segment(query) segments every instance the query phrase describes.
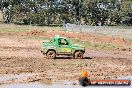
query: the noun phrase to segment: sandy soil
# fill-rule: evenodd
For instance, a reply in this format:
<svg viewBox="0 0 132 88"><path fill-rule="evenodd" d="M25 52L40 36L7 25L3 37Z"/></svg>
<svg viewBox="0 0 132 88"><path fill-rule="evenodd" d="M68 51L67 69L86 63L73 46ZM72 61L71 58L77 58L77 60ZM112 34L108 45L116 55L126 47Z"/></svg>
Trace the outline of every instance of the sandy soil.
<svg viewBox="0 0 132 88"><path fill-rule="evenodd" d="M36 82L45 83L49 84L59 82L65 80L75 81L76 80L81 76L81 66L82 66L90 73L91 79L105 79L116 78L116 77L132 75L132 48L132 44L128 42L121 38L117 38L109 36L104 37L103 35L90 34L84 33L78 34L80 33L71 33L60 31L61 32L53 31L48 31L50 32L42 31L38 31L34 30L34 31L22 33L0 33L0 84L16 83L31 82ZM109 43L116 44L122 46L122 48L117 49L109 51L102 50L98 50L86 49L85 58L83 59L73 59L69 57L59 57L55 59L46 59L44 55L40 52L41 44L43 40L35 40L27 38L28 39L23 38L26 36L35 36L48 37L52 37L56 34L66 36L70 38L75 38L75 37L85 41L92 41L96 42Z"/></svg>

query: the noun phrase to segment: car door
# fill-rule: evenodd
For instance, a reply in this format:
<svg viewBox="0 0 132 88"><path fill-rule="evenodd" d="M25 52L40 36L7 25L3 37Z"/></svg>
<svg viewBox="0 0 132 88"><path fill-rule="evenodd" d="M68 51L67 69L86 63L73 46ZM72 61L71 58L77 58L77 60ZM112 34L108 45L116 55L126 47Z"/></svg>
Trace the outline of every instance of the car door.
<svg viewBox="0 0 132 88"><path fill-rule="evenodd" d="M61 54L71 54L71 50L72 50L67 40L68 39L62 38L61 37L58 41L59 46L58 47L58 53Z"/></svg>

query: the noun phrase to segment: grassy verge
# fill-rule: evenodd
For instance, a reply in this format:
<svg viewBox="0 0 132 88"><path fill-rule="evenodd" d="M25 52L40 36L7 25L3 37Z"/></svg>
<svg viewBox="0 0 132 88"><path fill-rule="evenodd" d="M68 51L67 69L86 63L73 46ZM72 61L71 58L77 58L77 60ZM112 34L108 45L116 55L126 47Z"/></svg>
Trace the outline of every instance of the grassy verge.
<svg viewBox="0 0 132 88"><path fill-rule="evenodd" d="M37 40L41 40L39 41L44 40L51 40L53 38L39 36L24 36L23 39L28 39Z"/></svg>
<svg viewBox="0 0 132 88"><path fill-rule="evenodd" d="M35 26L25 25L21 25L7 24L0 24L0 32L4 33L9 32L29 32L33 30L47 30L45 31L52 30L61 30L62 28L57 27L53 27L39 26ZM86 47L86 48L97 49L105 49L110 50L118 47L118 46L111 44L105 44L93 42L86 41L82 42L81 40L77 39L73 38L75 39L71 39L73 42L74 43L82 45ZM28 36L24 38L27 38L37 40L49 40L52 38L37 36L29 36L31 37ZM127 39L127 41L132 42L132 39Z"/></svg>
<svg viewBox="0 0 132 88"><path fill-rule="evenodd" d="M73 44L79 44L85 46L86 48L95 49L100 49L111 50L116 48L119 46L112 44L108 44L94 43L96 42L90 43L92 42L86 41L84 42L78 39L71 39ZM29 38L27 39L40 40L51 40L52 38L47 37L35 36L31 36L29 37L25 37L26 39Z"/></svg>
<svg viewBox="0 0 132 88"><path fill-rule="evenodd" d="M28 38L31 38L29 39L40 40L51 40L51 38L47 37L41 37L37 36L33 36Z"/></svg>
<svg viewBox="0 0 132 88"><path fill-rule="evenodd" d="M129 40L127 37L126 41L131 42L132 42L132 39L129 38Z"/></svg>
<svg viewBox="0 0 132 88"><path fill-rule="evenodd" d="M0 32L4 33L9 32L28 32L34 30L48 30L46 31L51 30L60 30L63 29L58 27L54 27L40 26L35 26L25 25L21 25L7 24L0 24Z"/></svg>
<svg viewBox="0 0 132 88"><path fill-rule="evenodd" d="M84 43L85 47L93 49L102 49L111 50L117 48L117 46L113 44L106 44L96 43L92 43L87 41L87 42Z"/></svg>
<svg viewBox="0 0 132 88"><path fill-rule="evenodd" d="M108 44L110 43L106 44L98 43L94 42L84 41L85 42L78 40L80 39L72 39L73 43L75 43L85 46L86 48L95 49L102 49L111 50L117 48L119 46L112 44Z"/></svg>

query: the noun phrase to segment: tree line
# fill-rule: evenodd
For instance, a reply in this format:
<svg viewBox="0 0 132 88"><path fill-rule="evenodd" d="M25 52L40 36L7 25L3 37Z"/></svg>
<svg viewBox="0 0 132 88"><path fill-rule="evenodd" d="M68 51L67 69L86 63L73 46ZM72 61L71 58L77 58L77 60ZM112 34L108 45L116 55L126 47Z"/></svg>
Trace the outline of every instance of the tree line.
<svg viewBox="0 0 132 88"><path fill-rule="evenodd" d="M50 26L60 26L67 23L78 24L83 24L95 26L96 24L96 26L113 25L111 26L122 25L131 26L132 24L132 1L130 0L0 0L0 10L2 11L3 15L3 19L5 23L11 23L31 25Z"/></svg>

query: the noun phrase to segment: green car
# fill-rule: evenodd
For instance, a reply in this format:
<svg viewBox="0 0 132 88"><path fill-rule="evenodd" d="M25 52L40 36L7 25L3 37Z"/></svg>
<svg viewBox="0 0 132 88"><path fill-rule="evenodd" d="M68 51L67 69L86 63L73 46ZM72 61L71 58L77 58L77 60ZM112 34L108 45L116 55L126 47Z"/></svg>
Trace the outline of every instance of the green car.
<svg viewBox="0 0 132 88"><path fill-rule="evenodd" d="M42 45L42 50L40 51L44 54L46 54L46 57L49 58L53 59L56 58L57 55L65 55L72 56L77 59L82 59L83 57L84 52L85 54L85 48L83 46L79 45L75 44L77 45L71 43L71 42L68 38L64 37L59 37L61 36L57 35L50 41L46 41L48 42L44 41Z"/></svg>

